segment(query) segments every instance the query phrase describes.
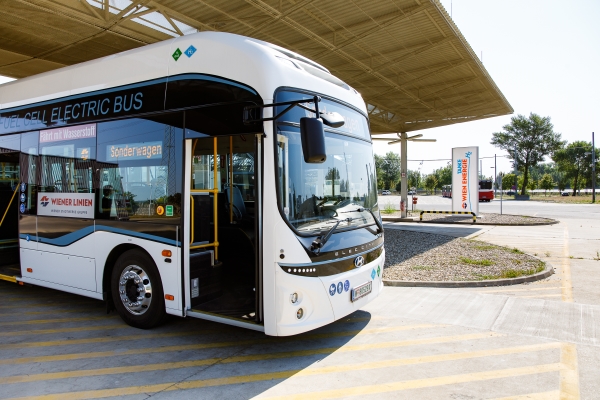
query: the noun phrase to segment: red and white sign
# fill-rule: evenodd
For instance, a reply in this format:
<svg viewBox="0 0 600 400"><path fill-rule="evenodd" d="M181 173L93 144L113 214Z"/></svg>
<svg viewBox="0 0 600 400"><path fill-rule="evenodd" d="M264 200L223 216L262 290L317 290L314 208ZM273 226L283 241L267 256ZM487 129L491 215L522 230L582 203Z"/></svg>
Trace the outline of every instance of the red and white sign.
<svg viewBox="0 0 600 400"><path fill-rule="evenodd" d="M478 168L479 162L478 147L468 147L452 148L452 155L453 168L452 177L452 211L474 212L475 214L479 214L479 173Z"/></svg>
<svg viewBox="0 0 600 400"><path fill-rule="evenodd" d="M76 218L85 218L94 219L94 194L90 193L38 193L38 200L37 215L44 216L52 216Z"/></svg>
<svg viewBox="0 0 600 400"><path fill-rule="evenodd" d="M78 139L95 138L96 136L96 124L88 124L84 125L72 126L67 127L57 128L40 131L40 143L44 143L61 141Z"/></svg>

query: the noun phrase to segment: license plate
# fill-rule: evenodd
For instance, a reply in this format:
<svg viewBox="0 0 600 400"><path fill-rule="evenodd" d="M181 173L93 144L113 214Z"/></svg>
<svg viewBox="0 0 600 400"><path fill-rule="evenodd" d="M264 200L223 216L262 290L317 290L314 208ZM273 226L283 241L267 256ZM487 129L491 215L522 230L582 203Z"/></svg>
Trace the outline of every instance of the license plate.
<svg viewBox="0 0 600 400"><path fill-rule="evenodd" d="M351 301L353 302L365 296L370 293L371 293L372 289L372 282L370 281L366 283L352 289L351 294Z"/></svg>

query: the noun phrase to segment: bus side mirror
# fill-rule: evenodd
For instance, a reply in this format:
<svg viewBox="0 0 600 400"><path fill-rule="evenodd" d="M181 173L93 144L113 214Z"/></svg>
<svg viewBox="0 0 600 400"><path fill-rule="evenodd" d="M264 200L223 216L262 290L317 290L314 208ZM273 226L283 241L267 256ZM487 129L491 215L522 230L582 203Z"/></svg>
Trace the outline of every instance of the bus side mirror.
<svg viewBox="0 0 600 400"><path fill-rule="evenodd" d="M304 159L306 163L322 163L326 161L325 137L324 132L323 123L321 119L304 117L300 119L301 140Z"/></svg>

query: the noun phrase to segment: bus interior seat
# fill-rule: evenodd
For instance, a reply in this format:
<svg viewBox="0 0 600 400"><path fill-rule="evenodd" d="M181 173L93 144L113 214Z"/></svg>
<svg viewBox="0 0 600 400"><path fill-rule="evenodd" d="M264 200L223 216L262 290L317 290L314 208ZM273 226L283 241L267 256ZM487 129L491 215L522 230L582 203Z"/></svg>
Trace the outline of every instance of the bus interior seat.
<svg viewBox="0 0 600 400"><path fill-rule="evenodd" d="M225 198L227 199L226 206L228 212L228 210L230 197L231 195L230 191L232 191L233 196L233 212L234 216L238 221L249 222L253 222L253 217L247 211L241 192L237 186L233 185L232 187L226 185L224 189Z"/></svg>

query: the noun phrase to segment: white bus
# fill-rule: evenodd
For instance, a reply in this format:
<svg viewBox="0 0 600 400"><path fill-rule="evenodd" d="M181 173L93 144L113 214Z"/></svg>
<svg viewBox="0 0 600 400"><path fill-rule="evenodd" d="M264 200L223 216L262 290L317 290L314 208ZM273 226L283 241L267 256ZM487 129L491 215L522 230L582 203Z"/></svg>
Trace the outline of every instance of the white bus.
<svg viewBox="0 0 600 400"><path fill-rule="evenodd" d="M364 306L381 292L384 257L383 231L378 210L374 162L365 104L358 92L312 61L278 46L233 34L207 32L182 37L8 83L0 87L0 163L3 169L0 191L1 279L51 288L103 300L133 327L149 328L162 322L166 314L201 318L262 331L269 335L293 335L328 324ZM336 180L335 189L323 190L332 176Z"/></svg>

